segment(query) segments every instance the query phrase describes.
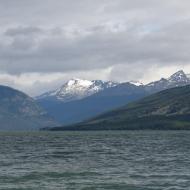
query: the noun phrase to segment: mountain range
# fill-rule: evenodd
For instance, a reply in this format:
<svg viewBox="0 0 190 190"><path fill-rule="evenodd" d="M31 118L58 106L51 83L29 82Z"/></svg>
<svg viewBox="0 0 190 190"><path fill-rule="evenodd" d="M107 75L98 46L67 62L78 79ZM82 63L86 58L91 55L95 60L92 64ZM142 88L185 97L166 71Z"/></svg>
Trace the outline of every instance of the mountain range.
<svg viewBox="0 0 190 190"><path fill-rule="evenodd" d="M73 79L64 84L63 86L58 89L43 94L35 98L38 103L45 109L47 110L48 114L52 116L56 120L64 125L76 123L90 118L110 110L115 109L126 104L140 99L147 96L166 89L183 86L190 84L190 80L188 76L181 70L172 75L168 78L163 78L145 85L139 82L132 82L118 83L110 81L106 82L98 80L99 81L90 81L78 79Z"/></svg>
<svg viewBox="0 0 190 190"><path fill-rule="evenodd" d="M171 94L165 97L158 95L159 104L162 104L162 99L166 102L170 102L170 97L175 106L182 105L181 112L183 107L187 111L189 105L186 99L188 99L188 92L184 89L189 89L190 81L189 77L182 71L178 71L168 78L166 79L163 78L158 81L152 82L146 85L138 82L131 82L119 83L110 81L106 82L100 80L88 81L89 80L73 79L68 81L59 88L52 91L49 91L39 96L32 98L20 91L6 86L0 86L0 130L36 130L49 127L73 125L73 124L85 121L90 121L90 118L95 118L99 115L109 112L111 110L115 110L133 102L149 96L158 92L164 93L166 89L177 88L181 92L175 95L182 97L181 102L179 103L175 101ZM149 99L143 104L143 110L146 110L153 105L149 103L153 100ZM182 102L183 98L185 98L184 102L187 103L187 108ZM137 115L140 113L138 109L134 108L136 110L135 114ZM167 105L163 108L159 108L162 110L166 110ZM167 114L163 111L162 117ZM187 95L183 94L187 92ZM175 107L171 108L175 110ZM184 114L189 112L185 112Z"/></svg>
<svg viewBox="0 0 190 190"><path fill-rule="evenodd" d="M189 84L188 86L178 87L165 90L149 96L140 100L121 107L121 108L110 111L98 116L83 122L66 127L60 127L50 129L52 130L135 130L144 129L177 130L190 130L190 86Z"/></svg>

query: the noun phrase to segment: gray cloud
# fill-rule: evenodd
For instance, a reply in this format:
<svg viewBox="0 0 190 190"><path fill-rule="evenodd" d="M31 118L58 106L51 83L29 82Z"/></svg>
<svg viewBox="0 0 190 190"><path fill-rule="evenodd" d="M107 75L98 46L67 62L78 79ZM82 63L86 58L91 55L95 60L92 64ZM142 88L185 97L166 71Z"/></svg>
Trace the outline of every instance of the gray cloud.
<svg viewBox="0 0 190 190"><path fill-rule="evenodd" d="M10 28L6 30L5 35L10 36L27 36L31 37L29 36L34 35L36 34L36 35L42 32L42 30L40 28L36 27L24 27L20 26L15 28Z"/></svg>
<svg viewBox="0 0 190 190"><path fill-rule="evenodd" d="M134 67L140 63L151 66L152 62L156 62L160 64L160 66L167 64L174 64L178 62L188 63L190 59L189 48L190 37L189 36L190 29L189 20L186 20L160 29L154 32L150 31L141 34L142 30L135 28L134 30L128 29L117 31L117 24L114 32L114 28L105 27L88 28L82 32L73 31L73 37L68 37L65 33L56 35L51 32L52 30L47 31L36 36L33 35L34 29L32 28L28 28L23 30L13 29L9 29L4 33L6 34L11 31L10 42L8 45L1 46L0 61L1 59L0 66L3 71L18 74L16 73L31 72L65 72L75 70L85 70L98 69L123 64L134 65ZM38 29L37 31L44 31L44 29ZM24 37L20 37L20 33L24 35Z"/></svg>
<svg viewBox="0 0 190 190"><path fill-rule="evenodd" d="M38 73L46 74L61 73L65 76L74 73L77 75L82 72L93 73L93 78L98 77L96 70L109 71L104 78L117 80L144 79L145 81L152 80L152 75L143 73L151 72L154 67L159 71L163 68L167 69L172 67L185 69L189 68L190 55L189 51L190 47L190 15L189 11L190 7L190 2L186 0L182 2L178 0L159 1L145 0L135 0L131 1L127 0L98 0L95 2L91 0L80 0L76 1L66 0L13 0L0 0L0 22L1 26L0 35L0 68L1 72L6 73L12 76L27 74ZM38 84L41 82L37 78ZM14 77L10 80L16 80ZM34 85L37 84L34 80ZM33 85L32 89L36 88Z"/></svg>

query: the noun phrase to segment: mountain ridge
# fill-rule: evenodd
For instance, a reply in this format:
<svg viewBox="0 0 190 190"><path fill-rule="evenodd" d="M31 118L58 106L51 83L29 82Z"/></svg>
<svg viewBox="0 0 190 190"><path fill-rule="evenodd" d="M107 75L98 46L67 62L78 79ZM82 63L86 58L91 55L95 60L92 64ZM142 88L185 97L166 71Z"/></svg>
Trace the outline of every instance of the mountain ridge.
<svg viewBox="0 0 190 190"><path fill-rule="evenodd" d="M190 84L190 78L188 78L186 74L185 74L183 70L180 70L178 71L173 74L168 78L162 78L159 80L151 82L146 85L144 85L147 90L151 90L155 92L161 91L167 89L176 87L183 86Z"/></svg>
<svg viewBox="0 0 190 190"><path fill-rule="evenodd" d="M143 84L143 83L139 81L119 82L97 80L95 80L89 81L91 80L86 80L77 78L73 78L64 83L62 86L55 90L52 90L44 93L38 96L34 97L37 100L43 99L43 98L47 99L58 100L65 102L67 102L80 99L85 98L94 94L108 88L114 87L123 83L124 84L128 83L132 84L136 86L143 86L148 89L149 88L155 86L155 88L159 86L163 86L161 90L174 87L190 84L190 75L186 75L183 70L179 70L167 78L162 78L159 80L151 82L147 84Z"/></svg>
<svg viewBox="0 0 190 190"><path fill-rule="evenodd" d="M37 102L45 109L46 109L51 116L61 123L65 125L80 122L89 118L110 110L115 109L130 102L135 101L154 93L171 88L178 86L184 86L190 84L190 80L182 70L180 70L169 77L165 79L163 78L157 81L155 81L145 85L141 85L141 83L136 83L136 85L131 82L119 83L113 85L103 89L88 96L81 98L77 99L75 98L70 101L65 101L67 102L61 101L53 98L47 98L37 99ZM98 81L101 83L103 81Z"/></svg>

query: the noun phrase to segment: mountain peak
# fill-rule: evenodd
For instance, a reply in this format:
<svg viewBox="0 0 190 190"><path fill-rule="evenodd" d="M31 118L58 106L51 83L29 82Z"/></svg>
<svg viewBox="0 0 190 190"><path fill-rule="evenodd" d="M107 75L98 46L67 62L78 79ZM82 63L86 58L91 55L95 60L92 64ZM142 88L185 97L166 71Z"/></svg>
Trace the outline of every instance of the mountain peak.
<svg viewBox="0 0 190 190"><path fill-rule="evenodd" d="M185 74L183 70L180 70L178 71L170 76L171 77L164 79L166 78L163 78L157 81L152 82L146 85L147 88L149 88L149 90L153 90L153 88L155 92L161 91L162 90L176 87L183 86L190 84L190 80L186 74Z"/></svg>
<svg viewBox="0 0 190 190"><path fill-rule="evenodd" d="M173 76L177 76L186 75L184 71L182 70L180 70L171 75L171 78Z"/></svg>
<svg viewBox="0 0 190 190"><path fill-rule="evenodd" d="M189 80L187 76L186 75L183 70L180 70L178 71L169 77L168 80L172 82L189 82Z"/></svg>

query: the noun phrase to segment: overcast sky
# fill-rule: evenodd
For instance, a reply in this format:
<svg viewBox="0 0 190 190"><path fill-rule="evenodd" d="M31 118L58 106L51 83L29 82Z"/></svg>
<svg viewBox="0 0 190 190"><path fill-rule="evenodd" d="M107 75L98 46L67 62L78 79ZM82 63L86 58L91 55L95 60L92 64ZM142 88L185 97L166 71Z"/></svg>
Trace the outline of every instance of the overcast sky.
<svg viewBox="0 0 190 190"><path fill-rule="evenodd" d="M79 0L0 0L0 83L17 88L33 96L50 89L56 88L70 78L76 77L86 79L98 79L120 81L139 80L145 83L162 77L166 77L178 70L183 69L186 73L190 73L190 0Z"/></svg>

